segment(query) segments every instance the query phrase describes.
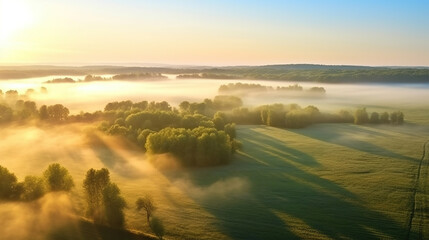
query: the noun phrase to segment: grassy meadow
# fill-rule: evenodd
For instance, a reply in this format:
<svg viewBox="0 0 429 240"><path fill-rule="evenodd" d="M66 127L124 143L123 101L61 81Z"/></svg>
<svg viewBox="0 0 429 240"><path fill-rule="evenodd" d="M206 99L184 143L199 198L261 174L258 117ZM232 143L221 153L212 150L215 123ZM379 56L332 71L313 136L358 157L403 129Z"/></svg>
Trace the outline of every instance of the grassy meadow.
<svg viewBox="0 0 429 240"><path fill-rule="evenodd" d="M243 146L230 165L202 169L154 168L138 149L118 138L105 136L93 130L94 126L78 124L51 128L46 126L18 126L0 130L5 139L0 144L1 164L16 174L19 179L29 174L38 175L52 162L59 162L72 173L76 186L72 193L73 209L83 215L85 206L82 185L83 178L88 169L106 167L111 171L112 181L117 183L128 204L126 211L127 228L150 233L144 214L135 212L135 199L146 194L152 195L158 208L156 214L164 220L168 239L390 239L406 239L412 203L412 194L416 176L422 153L422 146L429 133L428 126L411 122L402 126L376 125L359 126L350 124L321 124L298 130L288 130L263 126L245 125L237 127L237 135ZM419 203L427 205L427 160L421 169L426 169L421 175L422 183L416 199L424 199ZM411 231L411 236L418 236L419 221L427 222L425 210L418 203L423 213L416 214ZM156 160L172 167L175 160L170 156L162 156ZM87 231L88 227L78 227L78 231ZM428 234L424 228L423 234Z"/></svg>

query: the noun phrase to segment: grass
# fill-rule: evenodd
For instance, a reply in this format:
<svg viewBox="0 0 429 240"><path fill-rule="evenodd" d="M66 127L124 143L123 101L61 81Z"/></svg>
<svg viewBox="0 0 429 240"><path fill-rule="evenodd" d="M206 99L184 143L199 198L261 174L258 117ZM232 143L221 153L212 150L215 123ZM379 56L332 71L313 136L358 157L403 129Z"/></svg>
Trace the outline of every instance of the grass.
<svg viewBox="0 0 429 240"><path fill-rule="evenodd" d="M246 179L249 183L250 189L247 195L236 195L227 201L199 201L200 205L217 217L219 229L232 239L292 239L296 238L337 239L378 239L382 238L401 239L405 238L410 207L410 198L414 179L414 175L420 156L423 137L411 137L392 126L380 126L372 127L336 124L326 124L293 131L257 126L240 126L238 135L243 144L243 150L232 165L213 170L189 171L193 182L201 186L207 186L220 179L234 177ZM411 126L403 126L410 128L410 135L415 134Z"/></svg>
<svg viewBox="0 0 429 240"><path fill-rule="evenodd" d="M52 162L58 162L68 168L75 180L77 187L73 190L75 209L83 215L84 209L82 182L85 172L91 167L97 168L108 167L111 172L112 180L118 184L128 204L126 211L127 228L150 232L143 213L136 212L134 205L136 199L146 194L152 195L158 207L156 214L164 221L168 239L387 239L404 239L407 234L413 188L422 150L422 145L429 133L427 126L411 123L400 126L381 125L359 126L348 124L322 124L296 130L287 130L262 126L238 126L238 136L244 147L230 165L212 168L156 170L144 160L145 156L137 150L126 145L120 140L103 136L83 137L86 126L75 125L48 129L32 127L20 127L0 130L5 139L0 144L1 164L17 174L20 180L27 174L39 174ZM417 219L427 225L427 185L424 180L415 198L420 200L421 217L416 213ZM418 236L419 224L413 224L411 237ZM105 234L94 238L107 239L113 234ZM427 165L424 165L422 172L423 177L427 176ZM425 227L421 237L428 238ZM120 239L134 239L125 236Z"/></svg>

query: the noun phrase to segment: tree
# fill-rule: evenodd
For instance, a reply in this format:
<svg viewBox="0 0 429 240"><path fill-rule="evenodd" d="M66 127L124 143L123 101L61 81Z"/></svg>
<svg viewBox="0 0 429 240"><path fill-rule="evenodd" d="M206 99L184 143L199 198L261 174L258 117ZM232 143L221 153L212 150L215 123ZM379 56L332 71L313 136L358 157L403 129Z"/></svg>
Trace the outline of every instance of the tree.
<svg viewBox="0 0 429 240"><path fill-rule="evenodd" d="M118 186L113 183L109 183L103 190L103 195L102 193L103 199L104 211L106 219L106 222L109 226L121 228L124 227L125 220L123 211L126 206L126 203L124 199L120 194L120 190Z"/></svg>
<svg viewBox="0 0 429 240"><path fill-rule="evenodd" d="M380 122L383 123L389 123L389 114L387 112L383 112L380 116Z"/></svg>
<svg viewBox="0 0 429 240"><path fill-rule="evenodd" d="M236 127L235 123L229 123L225 125L224 128L225 133L229 136L231 140L236 138Z"/></svg>
<svg viewBox="0 0 429 240"><path fill-rule="evenodd" d="M46 105L42 105L39 110L39 116L41 120L45 120L49 118L47 107Z"/></svg>
<svg viewBox="0 0 429 240"><path fill-rule="evenodd" d="M47 187L49 191L70 191L73 186L74 188L74 183L72 177L69 173L67 169L63 167L59 164L55 163L48 166L47 170L45 170L44 175L45 180L47 184Z"/></svg>
<svg viewBox="0 0 429 240"><path fill-rule="evenodd" d="M101 223L109 225L109 226L123 228L125 221L123 210L126 206L126 203L124 199L120 194L120 190L118 186L110 181L109 171L105 168L97 170L91 168L87 172L83 185L85 192L88 206L87 215L93 219L97 223Z"/></svg>
<svg viewBox="0 0 429 240"><path fill-rule="evenodd" d="M397 124L398 122L398 113L396 112L392 112L390 115L391 123L393 124Z"/></svg>
<svg viewBox="0 0 429 240"><path fill-rule="evenodd" d="M148 224L150 224L150 219L153 213L156 209L156 208L151 197L148 195L144 196L146 197L141 198L141 197L137 199L136 203L136 207L137 211L139 211L143 209L145 210Z"/></svg>
<svg viewBox="0 0 429 240"><path fill-rule="evenodd" d="M369 122L375 124L376 124L380 122L380 118L378 113L377 112L373 112L370 117Z"/></svg>
<svg viewBox="0 0 429 240"><path fill-rule="evenodd" d="M363 124L367 123L369 119L368 117L368 113L366 112L366 108L360 108L362 109L357 109L354 116L354 123L357 124Z"/></svg>
<svg viewBox="0 0 429 240"><path fill-rule="evenodd" d="M399 124L403 124L404 122L404 114L402 112L398 111L397 123Z"/></svg>
<svg viewBox="0 0 429 240"><path fill-rule="evenodd" d="M24 201L25 200L29 201L37 199L41 197L45 194L45 183L43 178L35 176L26 176L24 181L23 184L23 191L21 197Z"/></svg>
<svg viewBox="0 0 429 240"><path fill-rule="evenodd" d="M157 237L161 240L162 240L165 233L165 229L162 220L157 217L152 217L152 219L150 221L150 225L151 229Z"/></svg>
<svg viewBox="0 0 429 240"><path fill-rule="evenodd" d="M394 124L403 124L404 120L404 114L400 111L395 111L390 114L391 123Z"/></svg>
<svg viewBox="0 0 429 240"><path fill-rule="evenodd" d="M13 110L9 107L5 105L0 104L0 123L7 122L11 121L13 117Z"/></svg>
<svg viewBox="0 0 429 240"><path fill-rule="evenodd" d="M86 176L84 180L83 186L85 191L88 207L87 212L87 216L91 217L96 222L103 222L103 214L102 203L103 191L105 187L109 184L110 180L109 171L105 168L98 170L92 168L87 171Z"/></svg>
<svg viewBox="0 0 429 240"><path fill-rule="evenodd" d="M68 116L69 112L68 108L65 107L61 104L56 104L47 107L47 111L49 118L53 120L58 121L66 120Z"/></svg>
<svg viewBox="0 0 429 240"><path fill-rule="evenodd" d="M187 112L189 111L190 103L188 101L184 101L179 104L179 108L181 112Z"/></svg>
<svg viewBox="0 0 429 240"><path fill-rule="evenodd" d="M18 198L20 193L20 189L15 174L11 173L7 168L0 166L0 200L12 200Z"/></svg>

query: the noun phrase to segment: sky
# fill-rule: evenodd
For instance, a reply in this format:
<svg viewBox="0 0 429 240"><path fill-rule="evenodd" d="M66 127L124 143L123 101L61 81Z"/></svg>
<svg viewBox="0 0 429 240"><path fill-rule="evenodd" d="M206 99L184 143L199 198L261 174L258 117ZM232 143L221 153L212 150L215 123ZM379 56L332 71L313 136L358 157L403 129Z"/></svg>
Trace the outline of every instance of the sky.
<svg viewBox="0 0 429 240"><path fill-rule="evenodd" d="M241 0L93 0L0 0L0 65L21 64L47 64L70 65L105 64L136 65L150 63L182 65L252 65L302 63L384 66L429 66L429 1L368 0L352 1L329 0L323 1L309 0L283 1L267 0L263 1Z"/></svg>

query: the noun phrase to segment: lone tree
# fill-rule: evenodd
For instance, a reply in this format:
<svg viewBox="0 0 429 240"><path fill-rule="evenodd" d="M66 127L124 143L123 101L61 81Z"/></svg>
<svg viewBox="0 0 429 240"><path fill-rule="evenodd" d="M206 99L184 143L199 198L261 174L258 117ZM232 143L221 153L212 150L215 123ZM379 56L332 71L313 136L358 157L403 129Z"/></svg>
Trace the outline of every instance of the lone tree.
<svg viewBox="0 0 429 240"><path fill-rule="evenodd" d="M137 211L139 211L143 209L146 211L146 215L148 224L150 225L150 218L155 210L156 210L156 208L151 197L148 195L146 195L146 196L142 198L138 198L136 202Z"/></svg>
<svg viewBox="0 0 429 240"><path fill-rule="evenodd" d="M59 164L55 163L48 166L47 170L45 170L44 175L45 180L47 184L47 187L49 191L70 191L73 186L74 188L74 183L72 177L69 173L67 169L63 167Z"/></svg>

